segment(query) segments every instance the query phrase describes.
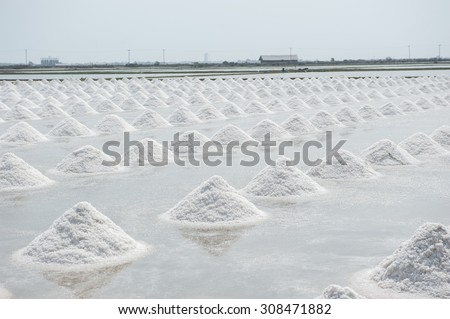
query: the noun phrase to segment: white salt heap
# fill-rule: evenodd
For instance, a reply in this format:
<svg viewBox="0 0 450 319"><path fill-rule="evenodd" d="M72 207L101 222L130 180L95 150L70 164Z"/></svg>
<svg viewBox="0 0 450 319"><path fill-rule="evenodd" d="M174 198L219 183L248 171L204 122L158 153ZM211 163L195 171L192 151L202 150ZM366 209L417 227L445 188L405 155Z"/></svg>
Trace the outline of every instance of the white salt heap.
<svg viewBox="0 0 450 319"><path fill-rule="evenodd" d="M218 131L213 135L211 139L212 141L216 141L222 144L223 145L227 145L233 141L237 141L241 144L246 141L256 141L244 131L239 128L231 124L224 127Z"/></svg>
<svg viewBox="0 0 450 319"><path fill-rule="evenodd" d="M310 120L313 125L320 130L325 129L336 127L341 127L344 125L338 121L333 115L326 111L322 110L315 114Z"/></svg>
<svg viewBox="0 0 450 319"><path fill-rule="evenodd" d="M49 136L62 137L85 136L94 135L92 131L84 125L73 118L69 116L69 118L64 119L55 125L52 130L48 134Z"/></svg>
<svg viewBox="0 0 450 319"><path fill-rule="evenodd" d="M187 153L190 151L192 151L196 153L202 153L203 151L203 147L206 142L211 141L206 136L195 130L191 130L193 131L187 131L179 135L179 141L182 142L188 142L188 145L179 147L179 153ZM200 145L194 145L195 141L200 143ZM192 136L192 139L190 139L190 136ZM213 146L212 149L214 149Z"/></svg>
<svg viewBox="0 0 450 319"><path fill-rule="evenodd" d="M371 276L374 281L382 288L392 289L396 291L422 294L439 298L450 298L450 236L449 229L444 225L432 223L426 223L418 229L411 239L404 242L400 246L393 254L382 261L374 270Z"/></svg>
<svg viewBox="0 0 450 319"><path fill-rule="evenodd" d="M69 116L66 112L61 109L60 106L55 103L49 102L42 106L37 110L35 112L39 117L44 118L50 118L67 117Z"/></svg>
<svg viewBox="0 0 450 319"><path fill-rule="evenodd" d="M348 287L342 287L338 285L331 285L327 287L326 287L319 298L320 299L364 299L366 298L362 296L357 293L352 289Z"/></svg>
<svg viewBox="0 0 450 319"><path fill-rule="evenodd" d="M250 136L257 140L264 140L264 136L269 133L272 140L277 139L283 139L292 137L292 135L283 128L274 122L268 119L264 119L253 127L250 131Z"/></svg>
<svg viewBox="0 0 450 319"><path fill-rule="evenodd" d="M107 113L118 112L122 112L123 110L113 102L109 100L105 100L96 105L94 109L98 112L101 113Z"/></svg>
<svg viewBox="0 0 450 319"><path fill-rule="evenodd" d="M66 112L72 116L76 116L90 114L97 114L97 112L84 101L79 101L72 104L67 108Z"/></svg>
<svg viewBox="0 0 450 319"><path fill-rule="evenodd" d="M379 112L375 107L369 105L365 105L358 110L358 113L363 119L368 120L372 120L385 117L384 116L384 115Z"/></svg>
<svg viewBox="0 0 450 319"><path fill-rule="evenodd" d="M17 260L45 268L70 269L70 267L89 266L93 267L98 266L121 264L132 260L146 253L148 249L145 245L138 243L107 217L101 213L88 202L80 202L66 212L60 217L54 221L50 228L34 239L28 246L16 253Z"/></svg>
<svg viewBox="0 0 450 319"><path fill-rule="evenodd" d="M85 145L69 154L57 165L56 170L61 173L66 174L91 174L113 172L118 170L118 166L107 166L102 164L103 161L112 161L113 159L105 154L101 151L94 147L89 145Z"/></svg>
<svg viewBox="0 0 450 319"><path fill-rule="evenodd" d="M0 191L28 189L42 187L50 184L52 181L40 172L12 153L5 153L0 159Z"/></svg>
<svg viewBox="0 0 450 319"><path fill-rule="evenodd" d="M287 197L301 197L307 195L323 192L325 190L318 184L296 167L287 165L288 158L282 157L275 162L275 165L269 165L257 174L242 190L243 193L251 196L260 197L270 197L274 198Z"/></svg>
<svg viewBox="0 0 450 319"><path fill-rule="evenodd" d="M251 114L259 114L272 113L269 109L264 106L261 102L257 101L252 101L246 105L243 109L246 113Z"/></svg>
<svg viewBox="0 0 450 319"><path fill-rule="evenodd" d="M164 149L163 145L152 139L149 138L145 138L139 141L143 146L143 151L141 154L139 147L135 146L130 147L129 156L129 161L130 165L135 166L143 166L154 165L155 167L155 162L161 165L160 163L172 163L174 159L172 151L168 149ZM125 158L123 159L124 163L125 163ZM151 154L151 157L148 156ZM164 155L167 154L167 156Z"/></svg>
<svg viewBox="0 0 450 319"><path fill-rule="evenodd" d="M416 105L417 105L421 108L425 110L432 109L434 109L438 107L432 102L426 98L422 97L416 101Z"/></svg>
<svg viewBox="0 0 450 319"><path fill-rule="evenodd" d="M370 163L376 165L385 166L406 165L410 165L419 163L419 161L401 147L396 144L390 140L386 139L382 139L366 149L361 152L361 157Z"/></svg>
<svg viewBox="0 0 450 319"><path fill-rule="evenodd" d="M450 146L450 126L444 125L432 132L431 137L434 140L443 146Z"/></svg>
<svg viewBox="0 0 450 319"><path fill-rule="evenodd" d="M400 115L404 113L397 107L397 106L392 103L388 103L384 105L379 109L382 114L386 116Z"/></svg>
<svg viewBox="0 0 450 319"><path fill-rule="evenodd" d="M339 153L345 163L340 163L334 156L330 165L326 163L326 159L324 158L322 163L312 168L306 173L311 176L323 179L358 179L373 178L379 175L378 173L374 171L368 163L362 159L356 156L350 152L343 150L339 150L338 154Z"/></svg>
<svg viewBox="0 0 450 319"><path fill-rule="evenodd" d="M3 117L6 120L36 120L40 118L34 113L25 107L21 105L15 105L8 111L7 111Z"/></svg>
<svg viewBox="0 0 450 319"><path fill-rule="evenodd" d="M130 132L135 130L134 127L127 122L122 118L116 115L107 115L96 125L96 129L101 132L106 133L115 133Z"/></svg>
<svg viewBox="0 0 450 319"><path fill-rule="evenodd" d="M420 157L437 156L449 154L440 144L435 141L430 137L424 133L418 132L407 138L398 144L400 146L410 153L411 155Z"/></svg>
<svg viewBox="0 0 450 319"><path fill-rule="evenodd" d="M162 215L163 219L185 226L208 228L240 226L244 226L252 224L266 218L266 214L257 208L221 177L216 175L204 182L190 193L174 207Z"/></svg>
<svg viewBox="0 0 450 319"><path fill-rule="evenodd" d="M4 134L0 136L0 142L11 143L23 144L32 143L37 143L47 141L46 137L26 122L19 122L8 129Z"/></svg>
<svg viewBox="0 0 450 319"><path fill-rule="evenodd" d="M139 128L148 128L146 129L171 126L171 124L167 121L159 114L155 111L151 110L146 110L146 111L137 117L132 124L134 127Z"/></svg>
<svg viewBox="0 0 450 319"><path fill-rule="evenodd" d="M420 110L418 106L411 101L410 100L406 100L402 102L401 102L398 107L401 111L406 113L411 112L416 112Z"/></svg>
<svg viewBox="0 0 450 319"><path fill-rule="evenodd" d="M205 121L210 120L214 120L225 119L226 117L218 110L212 106L209 105L201 108L197 111L196 116L201 120Z"/></svg>
<svg viewBox="0 0 450 319"><path fill-rule="evenodd" d="M335 113L335 117L342 123L345 125L352 125L356 123L364 122L364 119L349 107L344 107Z"/></svg>
<svg viewBox="0 0 450 319"><path fill-rule="evenodd" d="M200 123L201 121L194 113L187 108L183 106L179 106L172 114L169 115L168 120L171 124L189 124Z"/></svg>
<svg viewBox="0 0 450 319"><path fill-rule="evenodd" d="M0 299L8 299L12 298L13 294L1 286L0 287Z"/></svg>
<svg viewBox="0 0 450 319"><path fill-rule="evenodd" d="M310 133L318 131L316 127L307 119L301 115L299 114L294 114L281 124L281 127L285 129L286 131L295 136L300 136L298 135Z"/></svg>
<svg viewBox="0 0 450 319"><path fill-rule="evenodd" d="M231 118L235 117L239 117L247 115L244 111L235 104L231 102L224 104L220 109L220 110L226 117Z"/></svg>

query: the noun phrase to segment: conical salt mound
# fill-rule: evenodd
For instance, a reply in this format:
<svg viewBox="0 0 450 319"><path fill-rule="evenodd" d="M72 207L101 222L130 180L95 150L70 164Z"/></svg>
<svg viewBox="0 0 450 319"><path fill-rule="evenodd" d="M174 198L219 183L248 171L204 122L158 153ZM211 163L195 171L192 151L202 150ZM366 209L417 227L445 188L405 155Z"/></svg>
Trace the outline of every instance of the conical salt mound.
<svg viewBox="0 0 450 319"><path fill-rule="evenodd" d="M400 115L404 113L397 107L397 106L392 103L388 103L384 105L379 109L382 114L386 116Z"/></svg>
<svg viewBox="0 0 450 319"><path fill-rule="evenodd" d="M8 129L4 134L0 136L0 142L23 144L30 143L37 143L47 141L46 137L26 122L19 122Z"/></svg>
<svg viewBox="0 0 450 319"><path fill-rule="evenodd" d="M364 299L366 298L362 296L357 293L352 289L348 287L342 287L338 285L331 285L324 289L324 290L319 298L320 299Z"/></svg>
<svg viewBox="0 0 450 319"><path fill-rule="evenodd" d="M73 118L69 116L69 118L64 119L55 125L53 129L48 133L49 136L60 137L86 136L94 135L92 131L84 125Z"/></svg>
<svg viewBox="0 0 450 319"><path fill-rule="evenodd" d="M159 114L155 111L151 110L146 110L145 112L137 117L132 124L134 127L139 128L144 128L148 129L152 128L167 127L172 125L167 121Z"/></svg>
<svg viewBox="0 0 450 319"><path fill-rule="evenodd" d="M25 262L48 268L56 267L62 270L74 266L100 266L126 263L146 253L148 249L145 245L138 243L107 217L101 213L88 202L80 202L66 212L60 217L54 221L50 228L38 236L27 246L16 254L18 259Z"/></svg>
<svg viewBox="0 0 450 319"><path fill-rule="evenodd" d="M183 226L210 228L240 226L250 225L263 219L266 218L266 214L258 209L235 189L231 186L221 177L216 175L210 178L195 189L183 199L174 207L161 216L165 220L177 223Z"/></svg>
<svg viewBox="0 0 450 319"><path fill-rule="evenodd" d="M423 97L421 97L416 101L416 105L425 110L432 109L438 108L437 107L434 103L427 99Z"/></svg>
<svg viewBox="0 0 450 319"><path fill-rule="evenodd" d="M433 96L431 99L432 103L433 103L438 106L444 107L448 107L449 105L449 103L442 98L438 96Z"/></svg>
<svg viewBox="0 0 450 319"><path fill-rule="evenodd" d="M405 150L390 140L384 139L375 143L368 148L362 151L361 157L371 164L383 166L408 165L412 165L420 162Z"/></svg>
<svg viewBox="0 0 450 319"><path fill-rule="evenodd" d="M281 124L281 127L285 129L286 131L295 136L298 136L302 134L306 134L318 131L316 127L307 119L301 115L299 114L294 114Z"/></svg>
<svg viewBox="0 0 450 319"><path fill-rule="evenodd" d="M310 108L303 100L296 96L294 96L289 99L288 99L286 103L289 108L293 110L303 111L306 110L310 109Z"/></svg>
<svg viewBox="0 0 450 319"><path fill-rule="evenodd" d="M344 150L340 150L339 153L344 162L345 163L340 163L334 156L331 163L332 164L327 164L325 159L323 159L322 163L312 168L306 173L311 176L323 179L360 179L373 178L379 175L378 173L373 170L369 164L360 158L356 156L350 152Z"/></svg>
<svg viewBox="0 0 450 319"><path fill-rule="evenodd" d="M270 165L265 168L256 175L242 190L247 195L258 197L269 197L273 198L288 197L301 197L307 195L323 192L325 190L318 184L296 167L287 165L288 158L282 157L276 161L274 166Z"/></svg>
<svg viewBox="0 0 450 319"><path fill-rule="evenodd" d="M430 223L426 223L418 229L412 238L404 242L400 246L393 254L382 261L378 267L376 267L372 274L372 279L382 288L388 288L396 291L423 294L439 298L450 298L450 234L448 228L440 224Z"/></svg>
<svg viewBox="0 0 450 319"><path fill-rule="evenodd" d="M178 124L189 124L200 123L201 121L194 113L187 108L183 106L179 106L172 114L169 115L168 120L170 123L175 125Z"/></svg>
<svg viewBox="0 0 450 319"><path fill-rule="evenodd" d="M69 115L64 111L55 103L53 103L49 102L42 106L37 110L34 112L41 118L53 118L64 117L68 117Z"/></svg>
<svg viewBox="0 0 450 319"><path fill-rule="evenodd" d="M74 151L67 156L57 165L56 169L59 173L66 174L89 174L104 173L113 172L118 170L118 165L110 166L103 162L112 162L114 159L106 155L101 151L94 147L89 145L86 145Z"/></svg>
<svg viewBox="0 0 450 319"><path fill-rule="evenodd" d="M265 104L268 109L273 112L283 112L292 110L279 99L276 98L271 100L266 103Z"/></svg>
<svg viewBox="0 0 450 319"><path fill-rule="evenodd" d="M6 120L36 120L40 118L37 115L27 108L21 105L15 105L8 111L7 111L3 117Z"/></svg>
<svg viewBox="0 0 450 319"><path fill-rule="evenodd" d="M94 109L98 112L101 113L122 112L123 110L113 102L109 100L105 100L96 105Z"/></svg>
<svg viewBox="0 0 450 319"><path fill-rule="evenodd" d="M235 104L231 102L224 104L220 109L220 110L226 117L230 118L237 117L241 117L247 115L247 113L245 112Z"/></svg>
<svg viewBox="0 0 450 319"><path fill-rule="evenodd" d="M76 116L88 114L97 114L98 112L96 111L91 107L84 101L82 100L83 101L79 101L72 104L67 108L66 112L72 116Z"/></svg>
<svg viewBox="0 0 450 319"><path fill-rule="evenodd" d="M435 141L430 137L424 133L418 132L409 137L402 141L402 142L398 144L412 155L419 157L437 156L449 154L440 144Z"/></svg>
<svg viewBox="0 0 450 319"><path fill-rule="evenodd" d="M52 181L40 172L12 153L5 153L0 159L0 191L18 190L42 187L50 184Z"/></svg>
<svg viewBox="0 0 450 319"><path fill-rule="evenodd" d="M129 164L132 166L146 166L150 165L155 166L164 166L168 164L173 162L174 159L172 151L168 149L164 149L163 145L152 139L149 138L145 138L139 141L143 146L142 152L137 146L132 146L128 152L129 160ZM125 159L126 153L123 160L125 164Z"/></svg>
<svg viewBox="0 0 450 319"><path fill-rule="evenodd" d="M269 109L264 106L261 102L255 101L253 101L249 103L242 109L248 114L259 114L272 113Z"/></svg>
<svg viewBox="0 0 450 319"><path fill-rule="evenodd" d="M253 138L244 131L240 129L240 128L230 124L224 127L218 131L213 135L211 139L212 141L216 141L222 144L223 145L227 145L231 143L236 141L240 143L241 144L246 141L255 141Z"/></svg>
<svg viewBox="0 0 450 319"><path fill-rule="evenodd" d="M358 114L348 107L344 107L335 113L335 117L342 123L345 125L352 125L356 123L364 122L364 119Z"/></svg>
<svg viewBox="0 0 450 319"><path fill-rule="evenodd" d="M335 127L343 127L343 124L339 122L339 120L331 114L326 111L322 110L315 114L310 120L313 125L320 130L327 129Z"/></svg>
<svg viewBox="0 0 450 319"><path fill-rule="evenodd" d="M250 131L250 136L257 140L264 140L264 136L269 133L271 139L280 139L289 138L293 136L283 128L274 122L268 119L264 119L253 127Z"/></svg>
<svg viewBox="0 0 450 319"><path fill-rule="evenodd" d="M201 120L205 121L212 120L216 120L225 119L226 117L218 110L212 106L205 106L197 111L196 116Z"/></svg>
<svg viewBox="0 0 450 319"><path fill-rule="evenodd" d="M119 105L121 109L126 110L124 111L141 110L146 108L140 103L140 102L133 98L129 98L127 99L126 99Z"/></svg>
<svg viewBox="0 0 450 319"><path fill-rule="evenodd" d="M443 146L450 146L450 126L447 126L445 125L440 127L431 133L431 138Z"/></svg>
<svg viewBox="0 0 450 319"><path fill-rule="evenodd" d="M363 119L368 120L372 120L385 117L384 116L384 115L379 112L375 107L369 105L365 105L358 110L358 113Z"/></svg>
<svg viewBox="0 0 450 319"><path fill-rule="evenodd" d="M116 115L107 115L97 124L96 129L101 132L106 133L118 133L134 131L134 127L127 122L122 118Z"/></svg>
<svg viewBox="0 0 450 319"><path fill-rule="evenodd" d="M206 142L211 141L206 136L195 130L191 130L193 131L187 131L179 135L179 141L182 142L188 142L187 145L181 146L177 149L179 149L179 153L187 153L190 151L196 153L202 153L203 151L203 147ZM201 144L199 145L195 145L190 142L198 142ZM190 136L192 136L192 139L190 139ZM175 153L175 148L174 151Z"/></svg>
<svg viewBox="0 0 450 319"><path fill-rule="evenodd" d="M407 100L406 100L402 102L401 102L398 107L401 111L407 113L420 111L419 107L411 101Z"/></svg>

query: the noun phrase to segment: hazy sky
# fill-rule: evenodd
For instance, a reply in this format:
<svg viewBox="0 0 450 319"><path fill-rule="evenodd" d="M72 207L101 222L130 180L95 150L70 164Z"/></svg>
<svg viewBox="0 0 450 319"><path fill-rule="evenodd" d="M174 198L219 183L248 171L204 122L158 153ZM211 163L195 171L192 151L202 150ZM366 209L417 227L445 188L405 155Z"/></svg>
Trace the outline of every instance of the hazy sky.
<svg viewBox="0 0 450 319"><path fill-rule="evenodd" d="M24 49L28 48L28 59L38 64L42 56L57 56L64 62L118 62L127 60L127 49L131 50L131 61L162 61L162 49L166 48L166 61L203 61L206 52L211 60L257 59L260 54L289 54L289 48L303 60L327 59L403 57L408 57L408 44L411 44L411 57L429 57L438 55L438 43L442 44L441 56L450 56L450 0L243 0L71 0L0 0L0 62L25 62Z"/></svg>

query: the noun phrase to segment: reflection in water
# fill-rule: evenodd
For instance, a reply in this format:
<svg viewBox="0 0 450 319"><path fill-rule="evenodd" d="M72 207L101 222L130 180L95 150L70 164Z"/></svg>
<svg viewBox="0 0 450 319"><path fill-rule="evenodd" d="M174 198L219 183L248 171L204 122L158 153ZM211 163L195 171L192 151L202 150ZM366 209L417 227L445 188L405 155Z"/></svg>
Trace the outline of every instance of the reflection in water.
<svg viewBox="0 0 450 319"><path fill-rule="evenodd" d="M232 228L210 229L192 229L180 228L181 233L184 237L201 246L208 251L211 255L216 256L220 256L224 255L229 248L238 240L243 233L253 227L253 226L249 227Z"/></svg>
<svg viewBox="0 0 450 319"><path fill-rule="evenodd" d="M68 288L77 298L90 298L100 289L105 286L110 282L114 275L126 268L130 263L125 264L100 268L94 270L76 271L46 271L41 274L48 280L57 284L62 287Z"/></svg>

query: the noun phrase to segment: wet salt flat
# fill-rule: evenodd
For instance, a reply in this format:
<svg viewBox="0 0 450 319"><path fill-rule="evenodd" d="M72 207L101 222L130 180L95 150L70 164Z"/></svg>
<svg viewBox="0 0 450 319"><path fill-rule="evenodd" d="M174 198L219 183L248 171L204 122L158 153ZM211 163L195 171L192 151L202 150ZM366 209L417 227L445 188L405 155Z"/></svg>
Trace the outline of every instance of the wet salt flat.
<svg viewBox="0 0 450 319"><path fill-rule="evenodd" d="M326 191L295 197L259 197L241 193L260 210L268 215L264 221L238 228L185 228L160 218L212 175L220 175L233 189L242 190L267 165L262 162L252 168L236 165L245 156L235 151L235 166L204 166L131 167L104 174L67 174L56 169L68 155L87 144L100 149L107 140L122 140L122 133L105 134L98 131L98 124L107 114L115 114L134 127L130 137L135 140L150 138L158 142L171 141L174 133L196 130L208 138L230 123L259 140L254 128L265 119L279 125L297 113L314 123L317 130L309 133L292 133L295 147L287 152L288 158L308 140L325 141L325 130L332 129L334 141L347 140L343 148L356 156L379 140L388 139L398 144L419 131L429 135L443 125L450 125L450 78L440 75L414 78L388 77L355 79L322 77L315 79L265 79L247 80L228 78L224 80L206 81L187 79L162 80L88 81L41 82L1 83L0 88L3 109L0 113L0 136L20 120L10 110L22 105L29 117L21 118L49 140L32 143L2 142L0 155L11 152L55 182L41 188L0 192L0 284L18 298L59 298L64 297L131 298L315 298L331 283L351 287L357 292L371 298L371 291L359 276L362 271L374 268L403 242L411 238L419 227L428 221L450 226L450 171L448 145L440 145L446 150L434 157L422 151L413 156L419 162L412 165L390 166L369 165L377 174L369 178L343 179L310 177ZM88 202L109 218L134 240L152 245L153 251L135 260L88 269L64 271L24 266L11 256L49 228L54 221L70 208L82 201ZM316 116L321 111L335 117L344 106L361 116L360 108L368 104L385 115L381 118L343 124L344 116L329 128L326 116ZM65 118L67 113L92 132L86 136L57 137L46 134ZM198 119L199 110L212 106L207 114L225 113L223 107L231 101L246 113L213 120L209 117ZM146 109L155 111L168 124L139 128L133 124ZM49 95L61 103L62 117L39 118ZM121 104L131 96L143 107L124 112ZM408 100L418 107L415 112L390 112ZM181 106L192 112L193 116L172 116ZM105 109L99 106L103 99L117 102ZM323 149L311 153L312 158L324 157ZM300 163L297 168L308 174L309 167ZM288 103L295 96L304 103ZM180 120L189 119L188 124L179 124ZM423 292L422 297L436 297ZM405 296L394 292L393 297Z"/></svg>

